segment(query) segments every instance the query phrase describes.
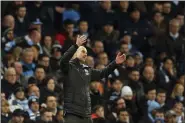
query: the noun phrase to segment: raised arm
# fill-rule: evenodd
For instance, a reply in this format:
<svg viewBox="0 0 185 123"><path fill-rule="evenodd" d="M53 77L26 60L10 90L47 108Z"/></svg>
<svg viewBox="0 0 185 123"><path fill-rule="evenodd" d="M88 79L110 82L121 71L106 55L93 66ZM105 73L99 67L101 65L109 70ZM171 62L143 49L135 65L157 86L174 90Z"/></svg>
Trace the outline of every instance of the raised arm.
<svg viewBox="0 0 185 123"><path fill-rule="evenodd" d="M84 35L80 36L78 35L76 40L76 44L71 46L63 55L60 60L60 66L62 71L64 72L68 72L69 62L78 48L80 46L84 43L86 42L86 36Z"/></svg>
<svg viewBox="0 0 185 123"><path fill-rule="evenodd" d="M91 78L92 81L97 80L103 79L101 78L108 76L112 71L113 73L113 71L116 67L118 65L123 63L126 59L126 58L125 54L118 53L118 55L117 55L115 60L108 65L107 67L102 70L92 69Z"/></svg>

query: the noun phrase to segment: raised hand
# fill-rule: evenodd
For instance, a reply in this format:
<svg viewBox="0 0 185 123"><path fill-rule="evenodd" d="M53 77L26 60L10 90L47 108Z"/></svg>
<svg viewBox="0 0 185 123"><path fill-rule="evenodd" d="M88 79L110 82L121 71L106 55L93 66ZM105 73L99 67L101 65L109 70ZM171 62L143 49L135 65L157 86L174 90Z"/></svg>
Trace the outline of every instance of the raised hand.
<svg viewBox="0 0 185 123"><path fill-rule="evenodd" d="M84 35L78 35L76 40L76 44L79 46L83 45L85 43L87 39L88 38Z"/></svg>
<svg viewBox="0 0 185 123"><path fill-rule="evenodd" d="M125 54L121 54L121 52L119 52L116 57L116 61L115 59L117 65L118 64L122 64L126 59L126 55Z"/></svg>

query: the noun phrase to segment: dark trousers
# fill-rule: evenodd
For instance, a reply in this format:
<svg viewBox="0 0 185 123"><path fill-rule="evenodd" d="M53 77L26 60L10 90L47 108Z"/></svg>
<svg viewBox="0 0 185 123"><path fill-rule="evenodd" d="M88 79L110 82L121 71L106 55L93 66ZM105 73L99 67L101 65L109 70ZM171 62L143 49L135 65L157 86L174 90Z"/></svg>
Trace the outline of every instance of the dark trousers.
<svg viewBox="0 0 185 123"><path fill-rule="evenodd" d="M64 123L93 123L92 119L89 117L90 118L85 117L81 117L76 115L70 114L66 114L64 117Z"/></svg>

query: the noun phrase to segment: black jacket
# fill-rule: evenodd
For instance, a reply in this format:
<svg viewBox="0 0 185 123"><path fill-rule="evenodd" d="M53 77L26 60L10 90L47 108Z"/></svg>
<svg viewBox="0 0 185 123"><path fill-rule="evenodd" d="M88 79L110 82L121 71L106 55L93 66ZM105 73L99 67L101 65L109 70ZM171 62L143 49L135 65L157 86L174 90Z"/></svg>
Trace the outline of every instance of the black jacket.
<svg viewBox="0 0 185 123"><path fill-rule="evenodd" d="M61 67L61 69L65 76L64 87L64 109L66 113L69 113L77 115L84 117L90 117L91 113L91 102L89 88L89 83L92 81L99 80L105 76L107 76L115 69L116 65L115 61L109 64L105 69L101 70L96 70L84 65L81 65L78 59L77 58L72 60L71 59L73 55L76 51L78 48L78 46L77 45L73 45L66 51L61 59L60 65Z"/></svg>

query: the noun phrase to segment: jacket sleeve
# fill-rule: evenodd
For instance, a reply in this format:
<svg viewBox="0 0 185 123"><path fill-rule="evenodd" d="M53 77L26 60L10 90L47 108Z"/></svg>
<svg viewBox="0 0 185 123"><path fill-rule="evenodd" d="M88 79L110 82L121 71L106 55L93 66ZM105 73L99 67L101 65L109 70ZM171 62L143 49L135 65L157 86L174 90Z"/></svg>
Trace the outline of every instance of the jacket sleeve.
<svg viewBox="0 0 185 123"><path fill-rule="evenodd" d="M115 61L114 61L110 63L107 67L102 70L92 69L91 76L91 81L96 81L102 79L102 78L108 76L112 71L113 73L113 71L116 67L117 65Z"/></svg>
<svg viewBox="0 0 185 123"><path fill-rule="evenodd" d="M63 55L60 60L60 67L63 73L67 73L69 68L69 62L78 48L79 47L75 44L76 45L72 45Z"/></svg>

